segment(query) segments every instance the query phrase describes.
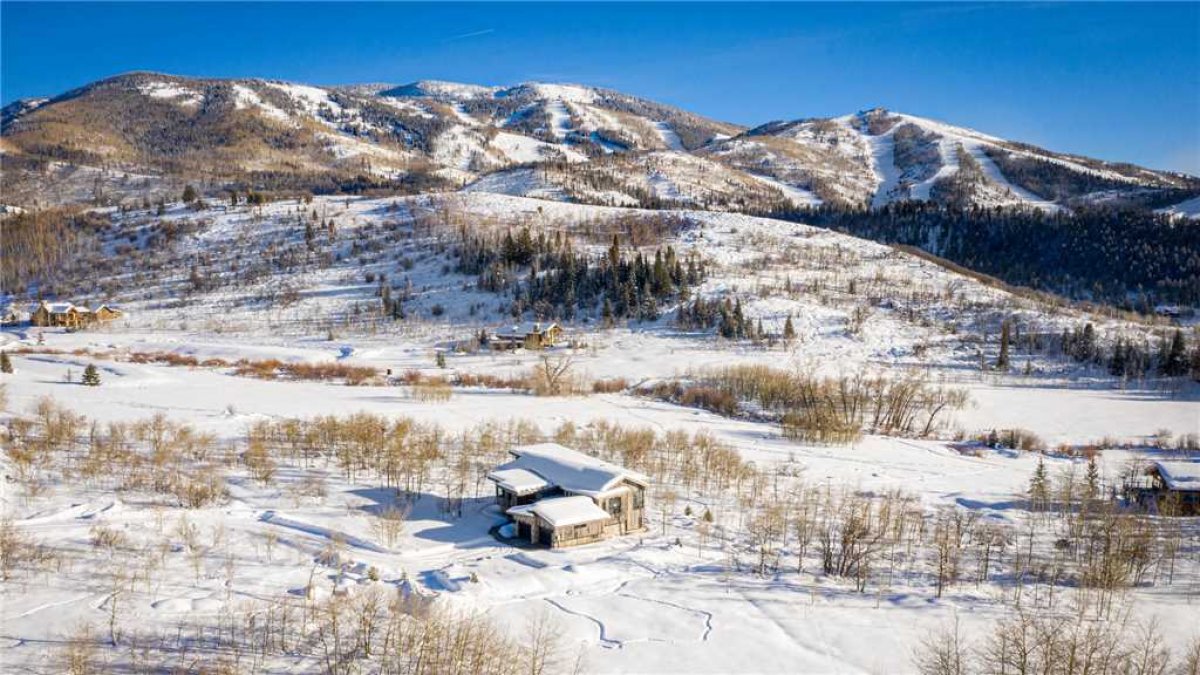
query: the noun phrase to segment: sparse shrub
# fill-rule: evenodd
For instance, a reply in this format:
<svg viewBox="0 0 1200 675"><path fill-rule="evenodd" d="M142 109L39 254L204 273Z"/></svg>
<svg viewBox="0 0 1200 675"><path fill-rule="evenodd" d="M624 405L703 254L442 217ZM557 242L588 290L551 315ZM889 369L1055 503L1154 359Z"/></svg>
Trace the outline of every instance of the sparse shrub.
<svg viewBox="0 0 1200 675"><path fill-rule="evenodd" d="M451 385L445 379L434 379L430 378L418 383L413 386L413 394L416 399L423 402L444 402L449 400L452 396L453 391Z"/></svg>
<svg viewBox="0 0 1200 675"><path fill-rule="evenodd" d="M724 415L733 415L737 410L737 401L731 393L711 387L703 386L691 386L684 389L679 398L679 403L684 406L701 408Z"/></svg>
<svg viewBox="0 0 1200 675"><path fill-rule="evenodd" d="M623 378L611 378L609 379L597 380L593 382L592 389L594 393L602 394L607 393L618 393L628 389L628 382Z"/></svg>
<svg viewBox="0 0 1200 675"><path fill-rule="evenodd" d="M10 519L0 520L0 580L8 581L17 569L24 567L33 567L51 560L53 556L50 550L27 535Z"/></svg>

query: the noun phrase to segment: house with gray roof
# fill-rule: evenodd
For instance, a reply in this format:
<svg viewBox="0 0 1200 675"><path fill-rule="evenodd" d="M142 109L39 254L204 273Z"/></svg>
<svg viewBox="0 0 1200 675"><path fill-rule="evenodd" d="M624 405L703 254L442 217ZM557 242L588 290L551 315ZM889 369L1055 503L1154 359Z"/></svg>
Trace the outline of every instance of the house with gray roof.
<svg viewBox="0 0 1200 675"><path fill-rule="evenodd" d="M554 548L588 543L645 529L645 493L650 481L645 475L554 443L515 446L509 451L514 459L488 472L487 479L495 483L498 507L514 522L516 536Z"/></svg>

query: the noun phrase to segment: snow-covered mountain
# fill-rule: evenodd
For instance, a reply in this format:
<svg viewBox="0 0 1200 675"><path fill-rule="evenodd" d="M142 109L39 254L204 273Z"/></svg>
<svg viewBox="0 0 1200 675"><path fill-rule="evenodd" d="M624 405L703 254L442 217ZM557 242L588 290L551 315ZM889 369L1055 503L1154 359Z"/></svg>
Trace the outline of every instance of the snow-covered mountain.
<svg viewBox="0 0 1200 675"><path fill-rule="evenodd" d="M935 201L963 206L1032 206L1048 210L1120 198L1139 199L1197 189L1200 183L1195 177L1058 153L936 121L877 108L844 117L769 123L734 137L712 143L702 151L714 158L745 171L764 174L797 188L809 190L822 199L872 207L908 200Z"/></svg>
<svg viewBox="0 0 1200 675"><path fill-rule="evenodd" d="M1091 202L1129 202L1164 209L1200 194L1200 178L1057 153L924 118L878 109L836 118L773 122L747 129L611 90L577 85L530 83L505 88L435 81L322 87L266 80L195 79L148 73L134 73L103 80L49 99L19 101L3 109L1 149L6 177L6 202L19 205L138 199L156 191L176 191L181 182L200 182L211 193L232 186L323 191L385 187L417 191L460 188L610 205L683 205L719 210L768 212L824 203L871 207L909 200L929 200L961 206L1032 206L1052 211Z"/></svg>

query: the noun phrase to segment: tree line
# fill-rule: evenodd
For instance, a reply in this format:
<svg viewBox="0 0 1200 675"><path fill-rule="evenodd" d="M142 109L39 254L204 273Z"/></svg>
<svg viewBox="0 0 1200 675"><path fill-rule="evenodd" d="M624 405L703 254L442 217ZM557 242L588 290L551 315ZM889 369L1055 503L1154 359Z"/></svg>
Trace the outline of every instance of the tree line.
<svg viewBox="0 0 1200 675"><path fill-rule="evenodd" d="M989 208L983 207L957 208L924 202L901 202L875 210L859 210L830 206L764 214L825 227L881 242L915 246L953 262L1011 283L1061 294L1071 298L1099 301L1148 314L1160 303L1200 305L1200 222L1136 209L1099 206L1081 208L1073 212L1047 213L1037 209Z"/></svg>

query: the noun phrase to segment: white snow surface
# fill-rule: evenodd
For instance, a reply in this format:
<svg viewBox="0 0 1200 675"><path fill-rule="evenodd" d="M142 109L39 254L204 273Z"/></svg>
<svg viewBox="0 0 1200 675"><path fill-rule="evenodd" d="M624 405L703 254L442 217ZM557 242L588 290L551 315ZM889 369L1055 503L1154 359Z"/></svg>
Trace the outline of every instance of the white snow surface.
<svg viewBox="0 0 1200 675"><path fill-rule="evenodd" d="M204 98L203 94L187 87L167 82L150 82L137 86L140 92L151 98L173 100L181 105L193 107L198 106L203 102Z"/></svg>

